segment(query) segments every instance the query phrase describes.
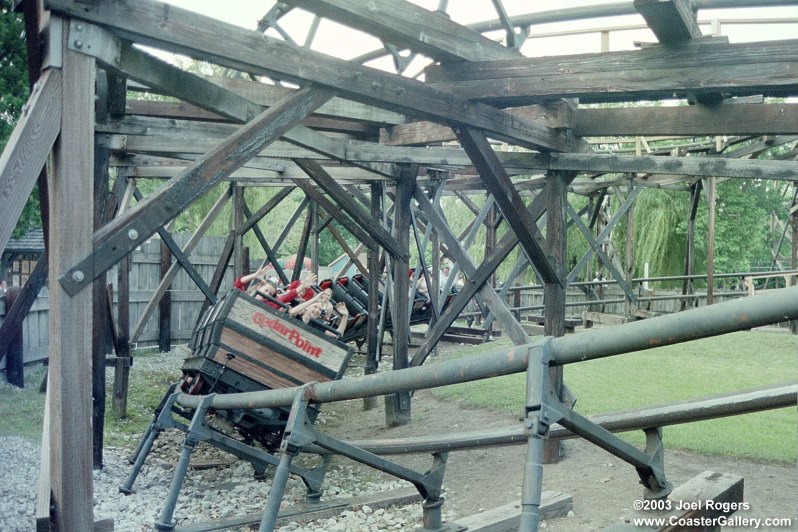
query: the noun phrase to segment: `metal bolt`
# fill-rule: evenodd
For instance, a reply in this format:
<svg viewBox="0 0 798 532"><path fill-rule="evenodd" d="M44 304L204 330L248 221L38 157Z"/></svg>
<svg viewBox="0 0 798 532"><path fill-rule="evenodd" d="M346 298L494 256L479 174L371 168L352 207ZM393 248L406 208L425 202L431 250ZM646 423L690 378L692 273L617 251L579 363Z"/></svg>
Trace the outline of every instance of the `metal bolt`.
<svg viewBox="0 0 798 532"><path fill-rule="evenodd" d="M73 272L72 277L73 281L80 283L81 282L86 278L84 274L81 270L77 270Z"/></svg>
<svg viewBox="0 0 798 532"><path fill-rule="evenodd" d="M83 44L81 40L75 40L74 43L75 47L78 48L82 48Z"/></svg>
<svg viewBox="0 0 798 532"><path fill-rule="evenodd" d="M373 83L372 81L371 88L376 91L380 89L380 83L376 81L374 81Z"/></svg>
<svg viewBox="0 0 798 532"><path fill-rule="evenodd" d="M136 240L139 236L139 234L137 230L135 229L130 229L128 232L128 238L131 240Z"/></svg>
<svg viewBox="0 0 798 532"><path fill-rule="evenodd" d="M401 95L404 94L405 90L405 88L401 87L397 87L396 86L395 91L397 95Z"/></svg>

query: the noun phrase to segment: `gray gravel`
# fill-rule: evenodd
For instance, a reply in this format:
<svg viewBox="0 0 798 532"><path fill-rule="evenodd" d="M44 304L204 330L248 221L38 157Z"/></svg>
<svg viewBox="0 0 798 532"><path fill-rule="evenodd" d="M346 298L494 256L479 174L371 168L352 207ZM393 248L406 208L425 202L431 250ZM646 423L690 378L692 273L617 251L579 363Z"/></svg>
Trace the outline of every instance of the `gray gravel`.
<svg viewBox="0 0 798 532"><path fill-rule="evenodd" d="M113 517L116 531L150 531L159 516L171 481L173 468L180 453L183 434L177 431L166 431L156 442L134 486L136 492L128 496L120 494L117 488L126 478L130 470L127 459L131 449L105 448L104 469L94 472L94 508L95 520ZM262 512L271 484L271 478L260 482L254 479L252 466L206 444L199 444L192 455L192 462L218 462L223 464L211 469L189 469L174 515L178 525ZM40 455L40 445L15 437L1 437L0 442L0 532L26 532L35 530L34 512ZM276 530L299 532L332 532L410 530L421 528L421 506L417 504L401 508L375 509L365 506L358 511L346 511L337 517L304 524L290 523ZM406 482L389 479L376 473L363 475L362 470L346 461L332 464L325 479L323 500L360 496L410 486ZM179 375L180 357L143 357L136 360L136 369L164 370L173 367ZM305 500L305 486L298 478L290 477L283 501L283 507ZM323 411L318 422L324 423ZM130 441L131 448L138 442Z"/></svg>

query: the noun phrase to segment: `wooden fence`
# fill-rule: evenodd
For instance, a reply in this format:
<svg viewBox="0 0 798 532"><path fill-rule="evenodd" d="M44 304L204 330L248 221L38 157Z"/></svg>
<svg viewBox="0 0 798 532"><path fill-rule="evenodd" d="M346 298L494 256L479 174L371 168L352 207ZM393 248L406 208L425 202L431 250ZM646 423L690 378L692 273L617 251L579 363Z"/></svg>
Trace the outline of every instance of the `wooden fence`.
<svg viewBox="0 0 798 532"><path fill-rule="evenodd" d="M156 237L141 245L131 256L130 281L130 331L135 328L143 311L160 283L161 239ZM171 343L179 343L187 341L192 331L204 297L188 275L181 269L171 285ZM44 286L23 323L24 363L28 364L41 361L47 357L48 347L48 289ZM190 260L205 281L210 282L226 239L219 237L204 237L190 254ZM152 314L140 336L136 346L157 345L159 334L159 316L157 311ZM108 282L114 284L114 313L118 298L116 293L117 271L114 267L108 274ZM232 267L228 267L222 286L223 291L232 287L233 276ZM173 235L175 240L182 248L191 236L186 234ZM5 314L5 300L0 296L0 324ZM5 369L5 359L0 364L0 369Z"/></svg>

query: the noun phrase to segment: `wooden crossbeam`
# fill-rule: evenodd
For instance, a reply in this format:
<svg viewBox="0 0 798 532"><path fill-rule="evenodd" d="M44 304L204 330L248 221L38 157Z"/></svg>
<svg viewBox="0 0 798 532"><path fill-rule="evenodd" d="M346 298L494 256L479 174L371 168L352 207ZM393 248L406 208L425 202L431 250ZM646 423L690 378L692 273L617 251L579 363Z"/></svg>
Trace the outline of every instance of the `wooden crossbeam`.
<svg viewBox="0 0 798 532"><path fill-rule="evenodd" d="M362 206L358 201L339 184L315 161L310 160L294 159L295 163L332 198L336 201L339 207L347 214L393 257L401 257L405 253L388 231L383 228L379 220L373 218ZM334 212L327 210L332 214Z"/></svg>
<svg viewBox="0 0 798 532"><path fill-rule="evenodd" d="M576 136L616 136L677 135L692 136L715 135L753 135L794 134L798 133L798 105L786 103L757 103L738 104L728 103L710 106L695 105L672 107L649 107L590 109L585 108L574 111L573 120L573 131ZM395 130L406 126L395 126Z"/></svg>
<svg viewBox="0 0 798 532"><path fill-rule="evenodd" d="M464 129L459 132L458 137L462 146L477 168L487 189L493 196L504 217L511 223L521 245L546 282L555 282L564 287L564 282L559 273L559 263L550 250L537 227L526 215L526 208L520 196L514 187L497 157L484 136L470 129Z"/></svg>
<svg viewBox="0 0 798 532"><path fill-rule="evenodd" d="M469 283L448 305L432 328L427 332L427 337L419 347L410 362L411 367L421 365L444 334L454 322L470 300L479 293L495 317L503 326L514 343L518 345L528 342L528 336L517 322L509 309L486 282L514 246L509 246L507 253L502 255L491 252L482 262L479 268L475 266L459 243L442 217L437 213L429 200L422 191L416 190L414 197L430 223L444 240L451 255L469 279Z"/></svg>
<svg viewBox="0 0 798 532"><path fill-rule="evenodd" d="M478 103L472 103L449 92L429 87L425 83L332 57L276 39L157 1L125 4L104 2L91 5L77 3L71 0L48 0L48 8L69 17L94 22L140 42L187 54L193 57L236 69L304 84L311 83L327 87L344 97L390 110L459 126L476 127L490 133L492 137L528 147L565 151L575 144L565 133Z"/></svg>
<svg viewBox="0 0 798 532"><path fill-rule="evenodd" d="M306 195L319 205L338 221L359 240L365 243L369 248L375 249L380 246L373 236L348 216L320 191L308 180L300 180L298 179L293 181Z"/></svg>
<svg viewBox="0 0 798 532"><path fill-rule="evenodd" d="M440 61L478 61L511 59L521 57L517 50L505 47L475 31L456 23L442 13L428 10L402 0L286 0L285 3L298 7L343 24L376 35L385 42L408 48Z"/></svg>
<svg viewBox="0 0 798 532"><path fill-rule="evenodd" d="M579 97L581 102L633 101L642 99L679 98L706 93L721 93L733 95L761 94L767 96L783 96L795 94L798 81L795 64L798 53L798 40L746 43L687 44L679 46L656 46L634 51L529 58L497 62L465 63L456 67L432 66L427 69L427 83L466 98L505 107L528 105L554 99Z"/></svg>
<svg viewBox="0 0 798 532"><path fill-rule="evenodd" d="M702 35L697 21L696 12L692 9L690 0L634 0L633 6L643 17L660 42L664 44L677 44Z"/></svg>
<svg viewBox="0 0 798 532"><path fill-rule="evenodd" d="M169 288L172 282L181 269L179 263L173 263L167 272L161 279L158 286L146 306L139 314L139 320L130 339L130 343L135 343L143 332L144 328L158 305L158 302ZM231 197L229 189L226 189L220 196L205 216L182 250L183 254L188 256L198 244L210 226L216 219Z"/></svg>
<svg viewBox="0 0 798 532"><path fill-rule="evenodd" d="M62 79L60 70L51 69L44 72L32 91L27 103L0 157L0 210L3 214L0 218L0 250L4 250L21 213L60 130L61 108L61 91Z"/></svg>
<svg viewBox="0 0 798 532"><path fill-rule="evenodd" d="M120 217L108 224L95 235L95 251L72 268L58 280L70 294L76 293L96 276L105 271L194 201L271 142L302 120L331 96L329 92L315 87L308 87L299 91L279 104L270 108L244 126L215 149L204 155L153 194Z"/></svg>

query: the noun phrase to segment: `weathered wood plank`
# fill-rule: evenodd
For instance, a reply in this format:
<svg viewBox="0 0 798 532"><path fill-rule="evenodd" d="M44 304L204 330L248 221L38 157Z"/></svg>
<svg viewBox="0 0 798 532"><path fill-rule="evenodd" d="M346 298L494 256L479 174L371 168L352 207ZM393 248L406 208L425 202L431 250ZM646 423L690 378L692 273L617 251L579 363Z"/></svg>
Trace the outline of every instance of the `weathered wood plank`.
<svg viewBox="0 0 798 532"><path fill-rule="evenodd" d="M440 61L474 61L499 60L517 58L522 55L517 50L508 48L466 27L456 23L442 13L431 11L401 0L334 0L285 0L287 4L299 7L329 19L335 20L343 24L375 35L385 42L409 48Z"/></svg>
<svg viewBox="0 0 798 532"><path fill-rule="evenodd" d="M52 394L50 414L50 482L55 506L55 528L61 530L91 530L93 526L92 430L91 425L91 372L86 370L91 364L91 324L92 290L77 291L70 294L60 285L51 282L49 293L49 372L48 393ZM51 278L58 278L82 256L91 252L93 219L93 182L86 177L92 175L94 158L93 127L95 63L94 59L65 50L63 56L60 138L53 152L53 171L49 177L50 207L49 265ZM86 285L91 282L93 276L85 274Z"/></svg>
<svg viewBox="0 0 798 532"><path fill-rule="evenodd" d="M456 67L434 66L428 68L427 79L432 85L455 93L462 97L505 107L527 105L553 99L579 97L581 102L610 101L629 101L641 99L678 98L696 94L721 92L734 95L762 94L768 96L782 96L794 93L798 77L798 66L794 60L798 55L798 40L746 43L687 44L678 46L659 46L632 51L545 57L497 62L465 63Z"/></svg>
<svg viewBox="0 0 798 532"><path fill-rule="evenodd" d="M789 103L745 104L724 103L715 106L695 105L672 107L648 107L593 109L579 109L574 112L573 131L577 136L670 135L698 136L703 135L772 135L776 134L793 135L798 133L798 105ZM396 125L393 129L405 127Z"/></svg>
<svg viewBox="0 0 798 532"><path fill-rule="evenodd" d="M455 525L466 527L469 532L512 532L518 530L520 521L521 507L520 499L502 506L456 520ZM573 500L571 496L561 492L551 491L542 491L539 512L541 520L566 516L573 508Z"/></svg>
<svg viewBox="0 0 798 532"><path fill-rule="evenodd" d="M33 88L27 103L0 157L0 210L3 214L0 218L0 250L5 249L12 232L60 130L61 110L61 90L62 80L60 70L51 70L45 72Z"/></svg>
<svg viewBox="0 0 798 532"><path fill-rule="evenodd" d="M452 128L426 121L418 121L416 122L404 123L381 129L380 134L380 142L387 145L404 146L422 145L433 143L458 140ZM571 127L574 119L574 113L578 113L573 104L565 101L556 101L538 105L506 109L506 112L536 121L553 128L562 128Z"/></svg>
<svg viewBox="0 0 798 532"><path fill-rule="evenodd" d="M686 41L692 38L701 37L701 32L697 21L696 12L692 9L690 0L634 0L633 6L643 17L660 42L664 44L674 44Z"/></svg>
<svg viewBox="0 0 798 532"><path fill-rule="evenodd" d="M126 213L109 224L95 236L95 252L85 258L58 280L72 294L97 275L108 269L122 257L182 211L186 207L267 145L299 122L330 97L329 92L311 86L299 91L280 104L270 108L244 126L215 149L201 157L180 174ZM79 270L84 272L84 281L77 281L72 275Z"/></svg>
<svg viewBox="0 0 798 532"><path fill-rule="evenodd" d="M506 113L494 108L465 100L449 92L432 88L421 82L308 50L274 38L155 1L135 4L100 3L89 6L66 0L48 0L48 7L67 16L98 23L138 42L176 51L236 69L293 81L302 84L313 83L330 88L343 96L364 103L426 119L439 120L459 125L480 128L490 133L492 137L533 148L542 148L565 151L574 144L565 133Z"/></svg>

